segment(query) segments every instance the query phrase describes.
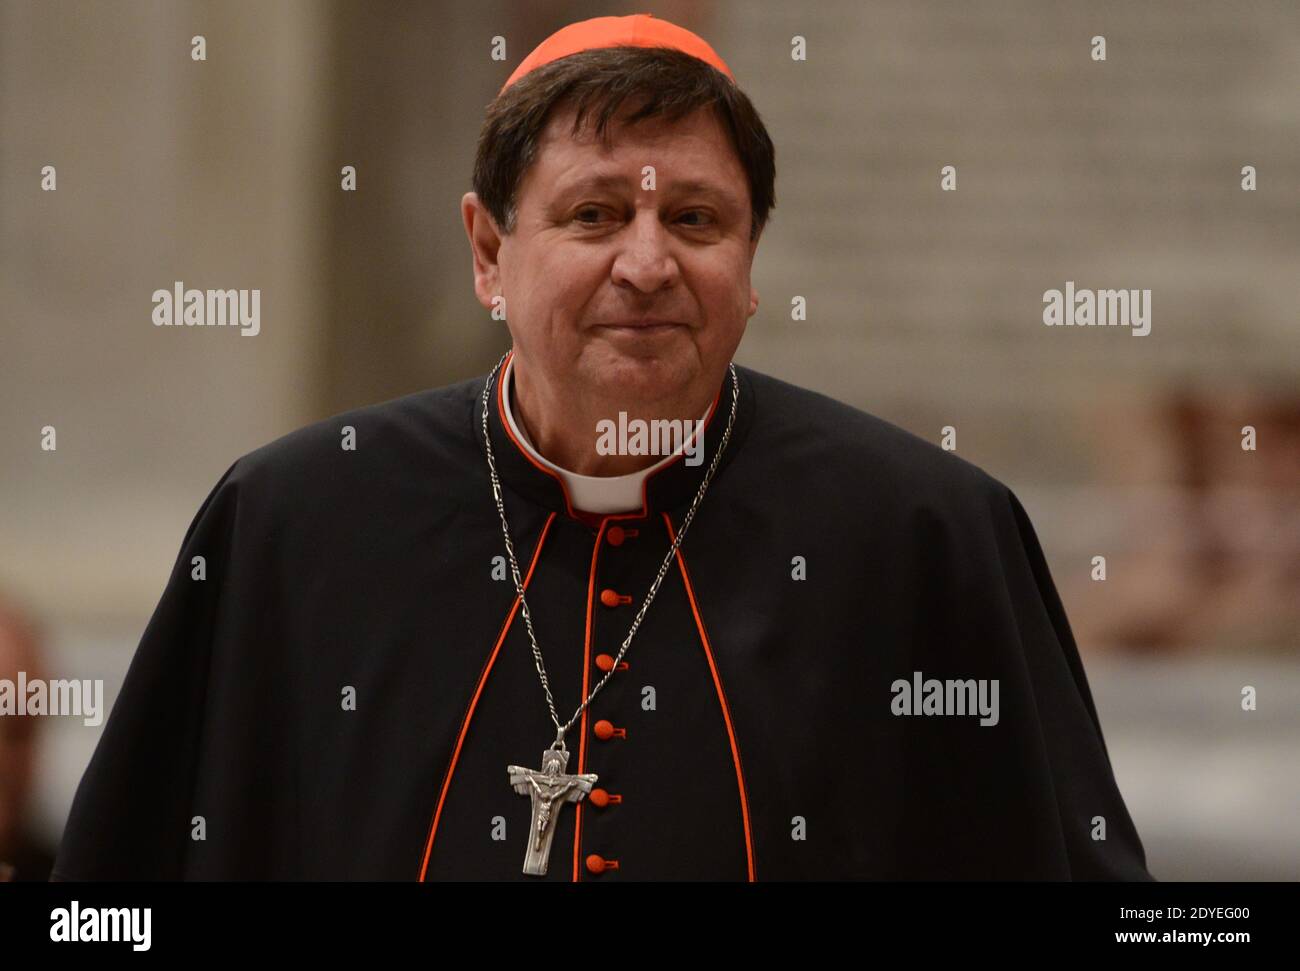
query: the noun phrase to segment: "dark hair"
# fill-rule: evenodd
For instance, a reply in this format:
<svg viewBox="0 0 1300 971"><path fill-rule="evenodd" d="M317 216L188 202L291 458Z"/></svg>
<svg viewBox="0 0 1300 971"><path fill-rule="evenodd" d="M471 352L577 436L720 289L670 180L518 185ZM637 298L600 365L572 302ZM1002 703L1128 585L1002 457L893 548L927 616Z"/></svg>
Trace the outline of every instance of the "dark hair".
<svg viewBox="0 0 1300 971"><path fill-rule="evenodd" d="M642 103L625 118L628 124L660 116L674 122L701 108L711 108L730 140L748 180L751 203L751 240L758 236L775 204L775 165L773 144L752 102L730 78L702 60L675 49L622 46L585 51L570 55L534 69L498 95L488 108L478 143L473 175L473 189L504 234L514 231L518 188L529 167L535 161L538 143L553 110L563 105L577 106L572 134L577 135L587 115L594 117L596 135L608 144L608 125L625 103Z"/></svg>

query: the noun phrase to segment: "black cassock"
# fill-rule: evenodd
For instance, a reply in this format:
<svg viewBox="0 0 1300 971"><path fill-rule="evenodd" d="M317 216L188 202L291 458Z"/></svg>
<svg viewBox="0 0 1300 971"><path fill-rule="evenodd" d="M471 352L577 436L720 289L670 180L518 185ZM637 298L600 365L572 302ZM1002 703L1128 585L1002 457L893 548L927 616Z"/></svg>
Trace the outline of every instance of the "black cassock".
<svg viewBox="0 0 1300 971"><path fill-rule="evenodd" d="M1029 518L1012 491L974 465L883 420L749 369L739 367L739 398L731 441L695 520L623 663L568 735L569 772L599 775L591 797L561 807L546 877L522 874L531 802L511 788L507 765L537 767L555 735L508 569L480 431L481 378L345 413L302 429L240 458L217 483L195 518L76 796L56 864L56 878L493 880L1148 879L1142 845L1117 788L1074 639ZM720 441L731 400L728 378L706 429L705 462L677 461L648 479L643 510L586 521L570 511L561 481L529 458L503 425L495 386L488 419L505 505L557 711L566 721L617 652ZM971 714L900 714L901 684L925 680L998 682L998 721ZM355 449L342 448L347 425L355 430Z"/></svg>

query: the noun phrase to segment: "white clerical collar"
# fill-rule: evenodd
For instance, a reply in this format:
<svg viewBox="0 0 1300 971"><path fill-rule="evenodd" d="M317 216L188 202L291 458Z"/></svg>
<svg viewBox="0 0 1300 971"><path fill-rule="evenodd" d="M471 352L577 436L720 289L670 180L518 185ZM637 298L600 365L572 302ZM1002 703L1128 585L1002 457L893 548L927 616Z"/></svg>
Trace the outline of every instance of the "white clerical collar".
<svg viewBox="0 0 1300 971"><path fill-rule="evenodd" d="M559 476L565 484L570 502L574 509L596 514L612 514L642 509L643 503L643 483L647 477L672 462L681 449L647 468L625 475L602 477L580 475L558 466L539 453L520 424L515 421L511 405L513 390L511 378L513 361L513 354L506 364L502 379L504 393L502 397L504 416L511 430L532 458ZM711 403L703 418L706 423L715 406Z"/></svg>

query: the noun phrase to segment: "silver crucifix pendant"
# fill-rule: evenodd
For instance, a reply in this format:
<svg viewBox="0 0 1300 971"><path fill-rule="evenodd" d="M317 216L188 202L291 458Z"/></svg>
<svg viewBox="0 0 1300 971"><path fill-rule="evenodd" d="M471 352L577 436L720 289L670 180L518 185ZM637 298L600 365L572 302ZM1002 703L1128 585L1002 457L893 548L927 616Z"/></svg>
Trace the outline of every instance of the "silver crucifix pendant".
<svg viewBox="0 0 1300 971"><path fill-rule="evenodd" d="M596 773L566 775L568 750L552 748L543 751L541 771L517 765L508 765L510 783L517 793L531 796L531 821L523 870L525 874L545 876L559 808L566 802L580 802L598 779Z"/></svg>

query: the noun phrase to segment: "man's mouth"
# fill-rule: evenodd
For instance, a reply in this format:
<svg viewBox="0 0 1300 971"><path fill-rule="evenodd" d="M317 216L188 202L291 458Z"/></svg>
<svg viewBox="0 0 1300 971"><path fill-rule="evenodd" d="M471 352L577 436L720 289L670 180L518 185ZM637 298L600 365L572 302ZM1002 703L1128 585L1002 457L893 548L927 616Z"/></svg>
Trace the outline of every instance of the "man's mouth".
<svg viewBox="0 0 1300 971"><path fill-rule="evenodd" d="M657 318L644 318L635 320L618 321L597 325L597 327L621 333L653 335L659 333L665 333L677 328L687 326L683 323Z"/></svg>

